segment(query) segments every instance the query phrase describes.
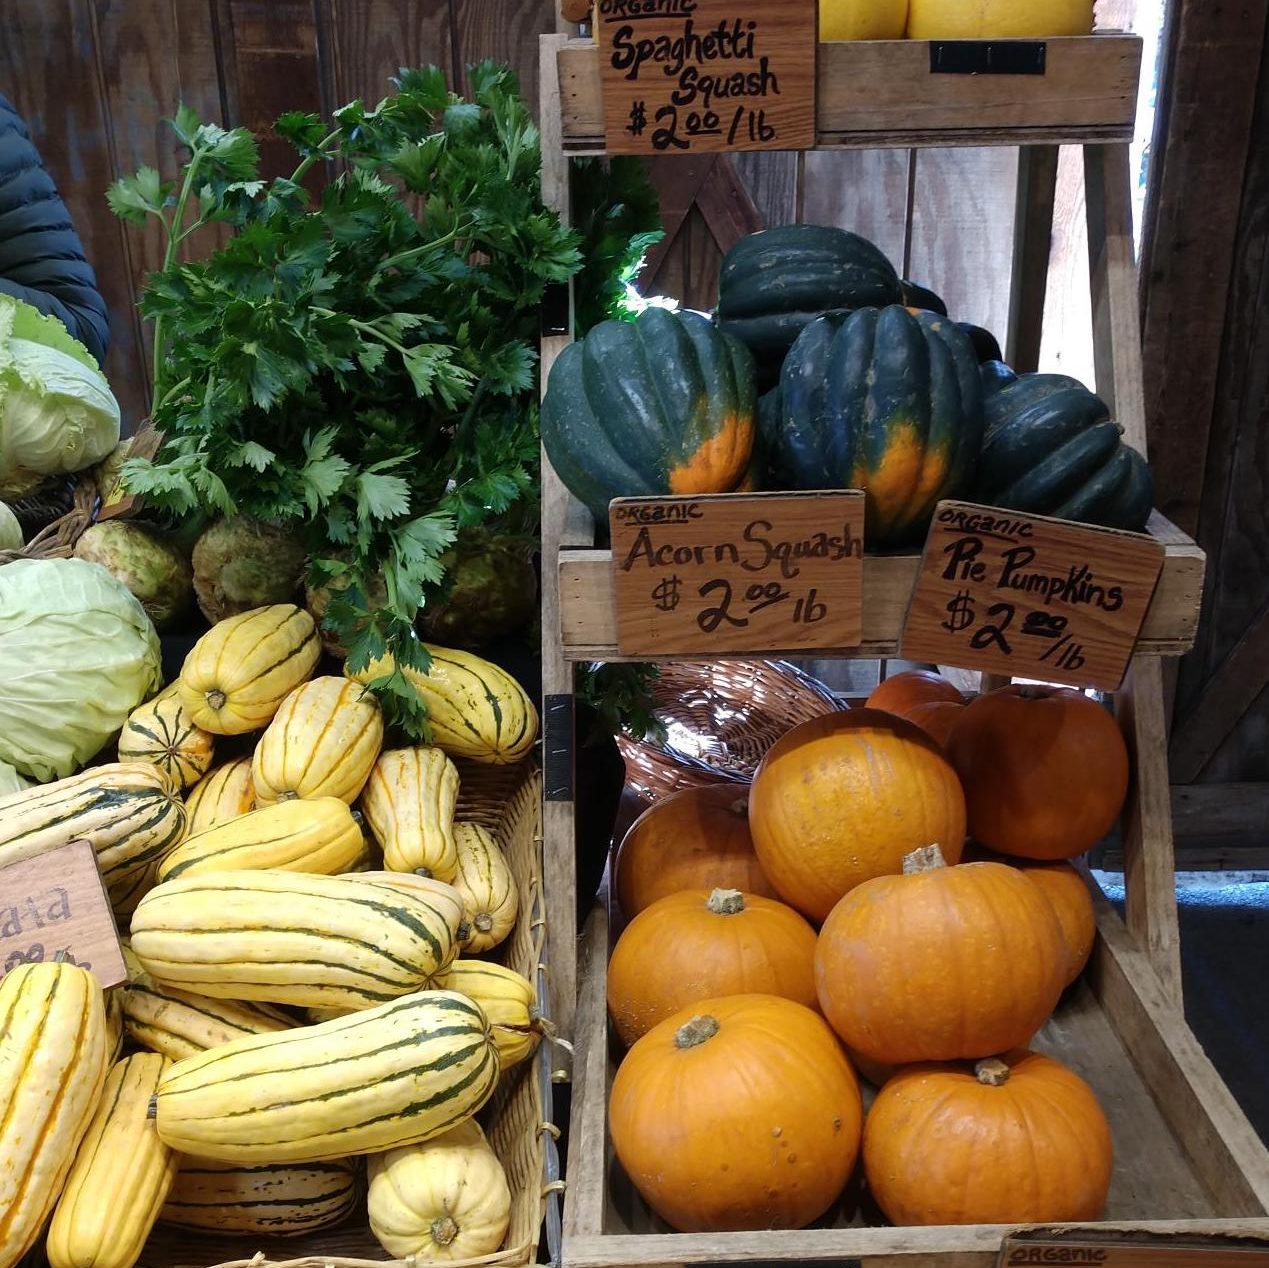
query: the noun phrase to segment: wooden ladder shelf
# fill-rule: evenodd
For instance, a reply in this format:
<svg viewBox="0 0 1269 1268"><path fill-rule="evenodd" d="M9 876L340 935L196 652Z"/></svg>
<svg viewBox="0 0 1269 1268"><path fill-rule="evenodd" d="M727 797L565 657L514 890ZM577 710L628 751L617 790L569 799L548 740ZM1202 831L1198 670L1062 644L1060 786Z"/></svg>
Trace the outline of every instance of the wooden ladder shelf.
<svg viewBox="0 0 1269 1268"><path fill-rule="evenodd" d="M1127 677L1114 702L1136 772L1123 824L1126 900L1123 918L1099 900L1099 937L1086 982L1075 988L1037 1041L1090 1080L1107 1110L1117 1145L1116 1176L1104 1224L1089 1225L1099 1236L1244 1237L1269 1245L1269 1156L1183 1019L1161 658L1193 647L1201 598L1205 557L1195 543L1156 512L1148 529L1166 546L1165 566ZM1007 357L1018 370L1036 369L1044 304L1059 143L1083 146L1097 394L1107 401L1131 445L1147 451L1129 161L1141 52L1136 36L1103 34L1050 41L1045 76L931 76L928 49L919 41L820 45L817 149L1020 145ZM1004 1230L999 1227L908 1229L857 1226L843 1212L838 1227L775 1233L689 1235L669 1233L645 1207L612 1159L606 1131L607 1087L613 1069L604 1010L609 915L597 908L580 942L576 926L572 746L574 663L618 659L608 551L597 550L591 518L563 487L543 456L543 667L548 777L544 820L553 1015L577 1046L563 1260L571 1268L827 1258L972 1268L994 1264ZM543 192L547 204L569 218L569 158L604 151L597 45L559 34L541 37ZM840 654L861 657L894 656L918 557L865 557L864 645ZM569 336L542 339L542 383Z"/></svg>

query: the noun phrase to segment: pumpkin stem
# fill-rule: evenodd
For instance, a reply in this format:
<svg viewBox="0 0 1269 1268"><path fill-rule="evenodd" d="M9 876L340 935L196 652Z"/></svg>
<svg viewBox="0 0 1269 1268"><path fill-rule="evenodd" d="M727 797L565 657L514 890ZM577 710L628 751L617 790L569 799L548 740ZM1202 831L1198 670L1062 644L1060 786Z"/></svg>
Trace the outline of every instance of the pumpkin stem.
<svg viewBox="0 0 1269 1268"><path fill-rule="evenodd" d="M747 816L748 810L748 801L747 797L742 797L731 803L729 807L730 811L735 814L741 816Z"/></svg>
<svg viewBox="0 0 1269 1268"><path fill-rule="evenodd" d="M157 1118L158 1099L157 1094L153 1094L148 1098L147 1107L147 1119L153 1120Z"/></svg>
<svg viewBox="0 0 1269 1268"><path fill-rule="evenodd" d="M679 1028L675 1036L676 1047L680 1049L688 1049L702 1044L718 1033L719 1024L714 1017L707 1015L696 1015Z"/></svg>
<svg viewBox="0 0 1269 1268"><path fill-rule="evenodd" d="M458 1235L459 1229L451 1216L445 1215L434 1220L431 1225L431 1237L436 1244L443 1246L449 1246Z"/></svg>
<svg viewBox="0 0 1269 1268"><path fill-rule="evenodd" d="M433 872L429 869L425 867L419 867L414 870L414 874L427 879L433 878Z"/></svg>
<svg viewBox="0 0 1269 1268"><path fill-rule="evenodd" d="M278 797L278 802L283 802L291 800L298 800L299 796L297 792L293 790L287 790L280 793Z"/></svg>
<svg viewBox="0 0 1269 1268"><path fill-rule="evenodd" d="M1051 689L1039 685L1029 684L1019 686L1015 694L1019 697L1026 700L1035 700L1048 698L1052 694Z"/></svg>
<svg viewBox="0 0 1269 1268"><path fill-rule="evenodd" d="M936 843L916 849L902 858L902 869L904 876L946 867L946 863L940 847Z"/></svg>
<svg viewBox="0 0 1269 1268"><path fill-rule="evenodd" d="M711 892L706 904L708 910L712 913L718 915L733 915L745 911L745 904L743 895L740 891L717 888Z"/></svg>
<svg viewBox="0 0 1269 1268"><path fill-rule="evenodd" d="M226 700L226 695L221 689L213 689L205 693L205 698L208 705L212 710L217 711L221 710L225 706Z"/></svg>
<svg viewBox="0 0 1269 1268"><path fill-rule="evenodd" d="M1001 1086L1008 1080L1010 1073L1009 1067L998 1058L989 1058L977 1062L974 1067L974 1072L977 1079L981 1084L989 1086Z"/></svg>
<svg viewBox="0 0 1269 1268"><path fill-rule="evenodd" d="M487 912L481 912L476 915L472 922L475 929L482 933L489 933L494 928L494 922L492 916Z"/></svg>

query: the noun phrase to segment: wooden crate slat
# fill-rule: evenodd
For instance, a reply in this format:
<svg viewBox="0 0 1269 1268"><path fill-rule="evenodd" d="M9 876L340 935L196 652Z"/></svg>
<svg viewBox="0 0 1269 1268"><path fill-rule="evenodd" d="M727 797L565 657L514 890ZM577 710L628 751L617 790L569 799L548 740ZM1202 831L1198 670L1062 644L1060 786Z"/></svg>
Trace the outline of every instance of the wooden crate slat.
<svg viewBox="0 0 1269 1268"><path fill-rule="evenodd" d="M928 41L867 41L820 44L818 142L824 146L952 144L980 145L1067 141L1074 143L1125 141L1132 139L1141 56L1141 39L1131 35L1103 34L1047 40L1047 71L1043 76L931 74ZM602 147L603 115L597 44L575 40L558 53L565 147Z"/></svg>
<svg viewBox="0 0 1269 1268"><path fill-rule="evenodd" d="M573 661L622 659L617 647L610 551L581 549L563 551L558 558L560 631L565 656ZM1204 553L1157 514L1151 520L1150 530L1163 539L1167 549L1163 573L1145 620L1136 652L1143 656L1180 655L1193 646L1199 616L1204 568ZM896 656L903 620L920 565L918 555L864 556L864 639L861 647L844 653L859 657Z"/></svg>

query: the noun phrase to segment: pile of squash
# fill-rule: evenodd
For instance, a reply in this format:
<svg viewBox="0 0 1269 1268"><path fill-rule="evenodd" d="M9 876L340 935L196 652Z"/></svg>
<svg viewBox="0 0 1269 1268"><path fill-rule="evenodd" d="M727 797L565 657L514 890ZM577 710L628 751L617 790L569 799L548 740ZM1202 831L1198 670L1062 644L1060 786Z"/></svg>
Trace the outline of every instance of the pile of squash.
<svg viewBox="0 0 1269 1268"><path fill-rule="evenodd" d="M1095 940L1094 908L1084 878L1071 862L1111 830L1126 799L1130 763L1120 729L1099 702L1071 689L1017 684L967 700L938 674L915 671L886 680L863 707L813 719L792 729L768 751L749 788L732 784L684 790L654 804L630 828L617 855L613 886L625 922L608 967L608 1011L617 1038L627 1050L610 1088L609 1127L617 1158L645 1202L672 1227L684 1233L802 1227L824 1216L841 1198L861 1158L867 1202L893 1224L1044 1223L1097 1219L1105 1205L1113 1167L1110 1128L1092 1090L1078 1075L1029 1046L1083 969ZM865 1117L858 1072L877 1089Z"/></svg>
<svg viewBox="0 0 1269 1268"><path fill-rule="evenodd" d="M1094 27L1094 0L978 0L973 5L960 0L819 0L819 35L825 41L916 39L937 40L984 39L1029 39L1089 35Z"/></svg>
<svg viewBox="0 0 1269 1268"><path fill-rule="evenodd" d="M631 322L605 321L563 351L552 368L542 409L542 440L557 474L602 526L607 524L609 500L620 496L860 488L867 494L865 547L872 550L910 548L921 541L940 498L966 498L1000 507L1130 530L1143 530L1153 503L1153 484L1146 460L1126 443L1105 402L1071 377L1053 374L1013 374L990 331L952 320L938 295L901 277L874 243L833 226L790 225L741 238L723 260L714 318L652 306Z"/></svg>
<svg viewBox="0 0 1269 1268"><path fill-rule="evenodd" d="M0 1268L12 1268L47 1225L50 1268L132 1268L155 1221L246 1234L291 1235L341 1221L353 1210L364 1186L372 1231L391 1254L423 1261L484 1256L502 1247L512 1196L499 1162L474 1118L505 1070L532 1054L543 1028L532 983L508 968L479 958L512 932L518 911L518 883L496 839L480 824L455 822L460 777L453 755L488 764L518 761L535 742L538 721L531 699L503 670L470 654L432 646L430 674L415 676L430 708L433 744L385 749L381 709L361 680L312 676L320 659L317 628L307 612L287 603L250 611L215 625L191 650L178 681L132 714L120 735L117 761L0 801L0 867L80 838L92 843L117 917L130 922L127 983L104 994L91 974L68 961L23 965L0 981L0 1206ZM218 747L237 754L215 766Z"/></svg>

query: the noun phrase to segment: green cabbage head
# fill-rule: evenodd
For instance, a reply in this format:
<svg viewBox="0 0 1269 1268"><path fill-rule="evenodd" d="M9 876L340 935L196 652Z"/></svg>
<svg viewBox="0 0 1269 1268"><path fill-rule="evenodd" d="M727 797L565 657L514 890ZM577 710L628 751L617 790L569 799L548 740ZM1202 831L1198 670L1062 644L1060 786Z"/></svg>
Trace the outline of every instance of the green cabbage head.
<svg viewBox="0 0 1269 1268"><path fill-rule="evenodd" d="M0 762L0 802L3 802L5 798L26 790L30 787L30 782L20 775L12 766L4 762Z"/></svg>
<svg viewBox="0 0 1269 1268"><path fill-rule="evenodd" d="M0 294L0 494L21 494L45 476L79 471L100 461L113 450L120 436L121 411L104 375L87 349L70 335L61 322L12 297Z"/></svg>
<svg viewBox="0 0 1269 1268"><path fill-rule="evenodd" d="M40 781L66 777L94 756L123 724L129 713L161 684L160 648L155 629L140 603L104 567L76 559L19 559L0 567L0 761Z"/></svg>

